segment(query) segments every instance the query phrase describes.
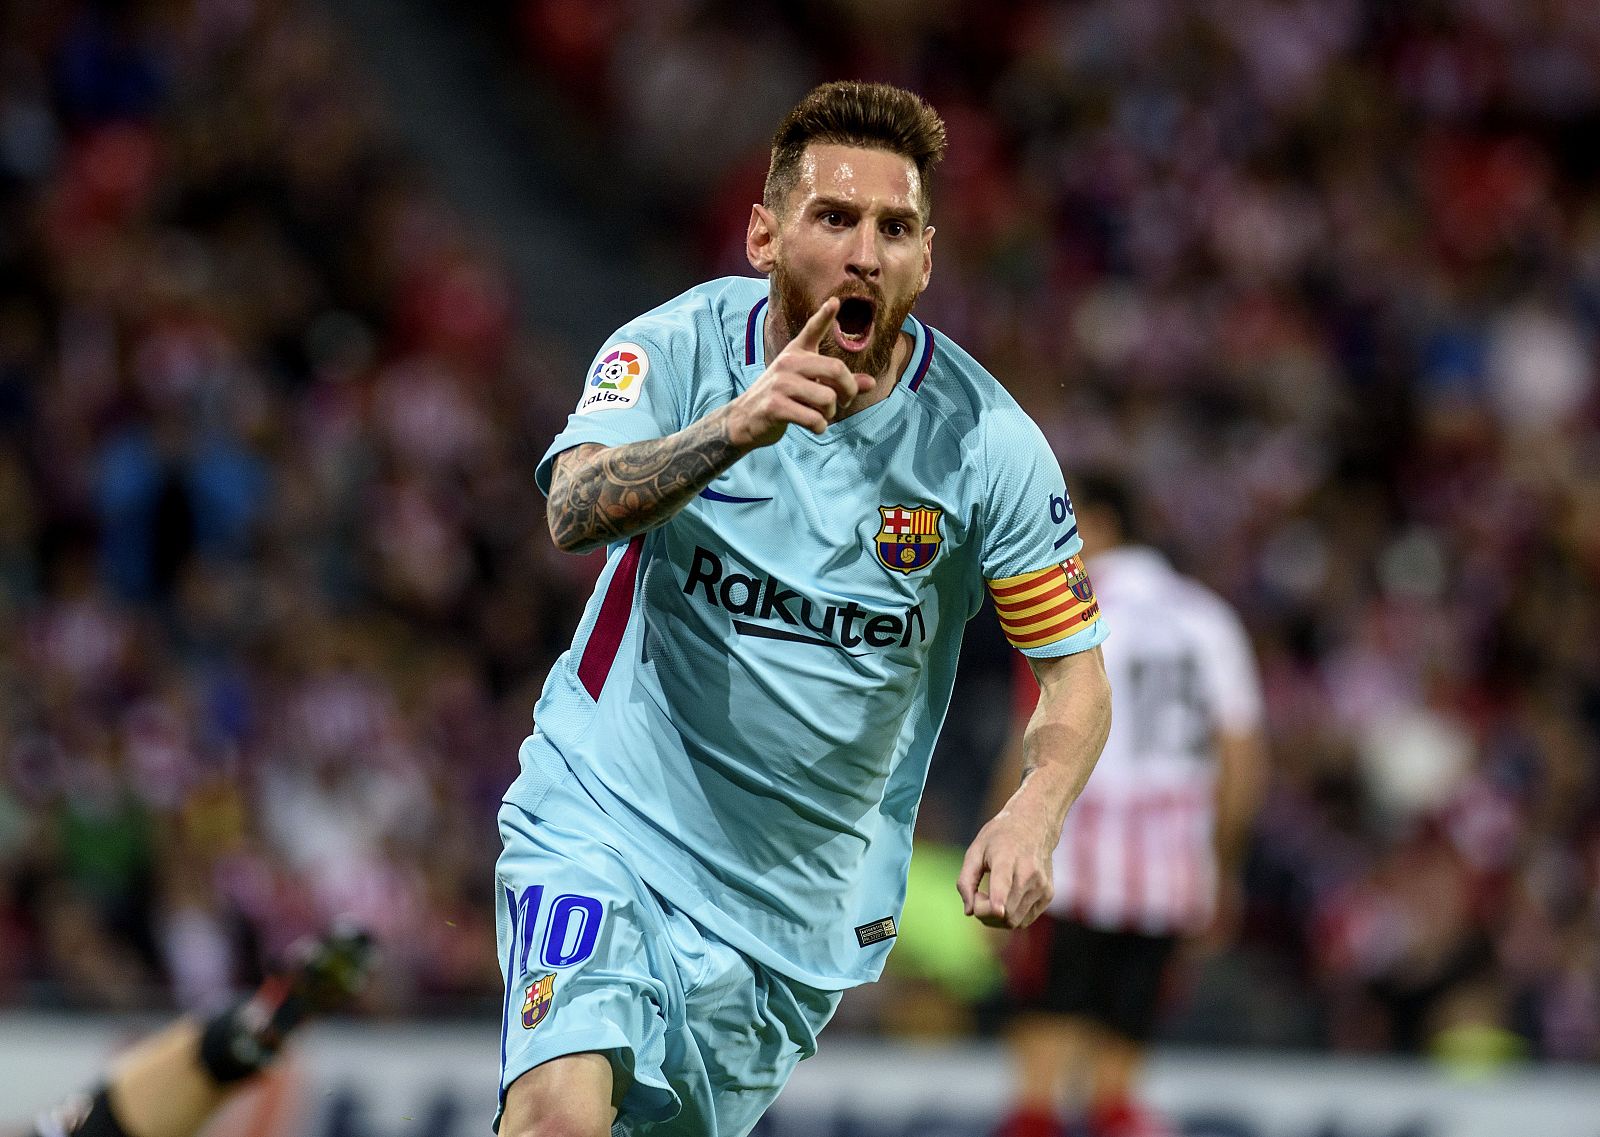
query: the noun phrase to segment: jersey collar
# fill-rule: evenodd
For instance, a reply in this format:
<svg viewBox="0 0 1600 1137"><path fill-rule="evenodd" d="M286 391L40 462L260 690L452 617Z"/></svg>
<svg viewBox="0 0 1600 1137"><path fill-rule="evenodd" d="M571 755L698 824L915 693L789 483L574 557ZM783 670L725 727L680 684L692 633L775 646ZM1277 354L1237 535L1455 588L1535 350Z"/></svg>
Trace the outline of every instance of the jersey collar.
<svg viewBox="0 0 1600 1137"><path fill-rule="evenodd" d="M902 325L902 330L912 335L914 340L908 363L898 385L915 394L927 377L933 360L935 343L931 329L916 317L909 314ZM762 296L750 309L744 322L743 342L734 344L736 349L741 351L745 373L743 377L747 383L764 370L767 363L765 355L764 324L770 298Z"/></svg>

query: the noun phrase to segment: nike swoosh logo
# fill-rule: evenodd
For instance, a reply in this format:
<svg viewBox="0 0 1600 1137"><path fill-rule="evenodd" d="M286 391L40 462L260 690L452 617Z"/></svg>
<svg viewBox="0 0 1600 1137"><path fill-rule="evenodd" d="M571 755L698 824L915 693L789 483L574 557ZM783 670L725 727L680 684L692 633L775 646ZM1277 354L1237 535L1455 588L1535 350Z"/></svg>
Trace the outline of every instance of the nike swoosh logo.
<svg viewBox="0 0 1600 1137"><path fill-rule="evenodd" d="M871 653L865 652L850 652L841 645L826 639L809 636L779 628L770 627L742 620L733 620L733 627L738 634L763 638L829 647L853 658L861 658Z"/></svg>
<svg viewBox="0 0 1600 1137"><path fill-rule="evenodd" d="M699 495L711 501L740 504L765 502L773 499L769 497L746 497L724 494L706 487Z"/></svg>

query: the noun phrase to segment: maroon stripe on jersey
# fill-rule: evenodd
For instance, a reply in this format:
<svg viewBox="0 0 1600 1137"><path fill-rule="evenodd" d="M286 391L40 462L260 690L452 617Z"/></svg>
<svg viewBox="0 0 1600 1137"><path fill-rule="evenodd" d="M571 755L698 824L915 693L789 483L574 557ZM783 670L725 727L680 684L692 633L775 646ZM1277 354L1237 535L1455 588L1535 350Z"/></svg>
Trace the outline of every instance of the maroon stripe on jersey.
<svg viewBox="0 0 1600 1137"><path fill-rule="evenodd" d="M631 614L635 584L644 535L640 534L631 539L610 581L598 616L585 647L578 668L578 677L591 698L598 699L614 662Z"/></svg>

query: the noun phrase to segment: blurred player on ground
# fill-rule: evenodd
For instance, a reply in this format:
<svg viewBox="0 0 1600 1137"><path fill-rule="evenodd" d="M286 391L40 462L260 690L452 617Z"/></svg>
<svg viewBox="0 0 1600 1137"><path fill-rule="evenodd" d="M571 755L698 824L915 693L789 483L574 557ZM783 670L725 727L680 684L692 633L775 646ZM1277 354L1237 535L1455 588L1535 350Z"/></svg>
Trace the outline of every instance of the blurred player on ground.
<svg viewBox="0 0 1600 1137"><path fill-rule="evenodd" d="M1029 776L969 848L957 883L969 915L1010 926L1026 926L1050 899L1050 850L1106 736L1110 700L1098 646L1104 636L1059 468L1041 433L992 377L952 342L910 314L933 268L927 176L944 151L943 122L913 94L885 86L845 83L815 89L779 125L763 200L749 214L746 256L765 279L710 281L624 326L595 356L575 412L538 467L553 536L566 551L607 550L607 561L572 647L551 672L500 819L499 927L508 998L501 1042L503 1135L740 1137L752 1130L850 986L877 978L896 933L917 806L951 690L963 626L992 591L1012 641L1028 655L1045 692L1028 741Z"/></svg>
<svg viewBox="0 0 1600 1137"><path fill-rule="evenodd" d="M1007 948L1009 994L1015 1011L1010 1033L1020 1091L1016 1111L1000 1129L1000 1137L1057 1137L1071 1131L1061 1121L1085 1116L1091 1137L1168 1137L1171 1131L1133 1098L1136 1079L1155 1021L1164 968L1181 936L1211 929L1231 915L1235 877L1266 774L1259 676L1244 629L1231 607L1204 586L1176 572L1157 550L1137 542L1136 513L1120 485L1092 476L1077 483L1077 506L1102 604L1118 633L1104 651L1113 693L1114 723L1100 763L1068 819L1055 854L1055 894L1044 917L1012 938ZM1035 715L1033 683L1020 673L1018 722Z"/></svg>
<svg viewBox="0 0 1600 1137"><path fill-rule="evenodd" d="M266 979L253 996L202 1022L186 1018L137 1043L114 1063L105 1082L95 1090L39 1119L28 1137L191 1137L233 1097L276 1059L288 1034L309 1016L328 1011L349 1000L364 983L372 959L371 942L363 932L343 930L292 948L287 967Z"/></svg>

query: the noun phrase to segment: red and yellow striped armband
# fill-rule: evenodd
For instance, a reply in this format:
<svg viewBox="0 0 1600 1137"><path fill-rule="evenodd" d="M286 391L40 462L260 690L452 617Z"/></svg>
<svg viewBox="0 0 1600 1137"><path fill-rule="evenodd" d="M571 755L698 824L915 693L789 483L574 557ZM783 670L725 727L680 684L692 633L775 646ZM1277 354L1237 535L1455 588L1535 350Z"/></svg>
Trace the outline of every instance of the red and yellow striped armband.
<svg viewBox="0 0 1600 1137"><path fill-rule="evenodd" d="M987 581L1004 633L1012 645L1019 649L1033 649L1056 643L1090 627L1099 619L1100 611L1087 573L1079 557L1074 555L1062 564L1017 576Z"/></svg>

